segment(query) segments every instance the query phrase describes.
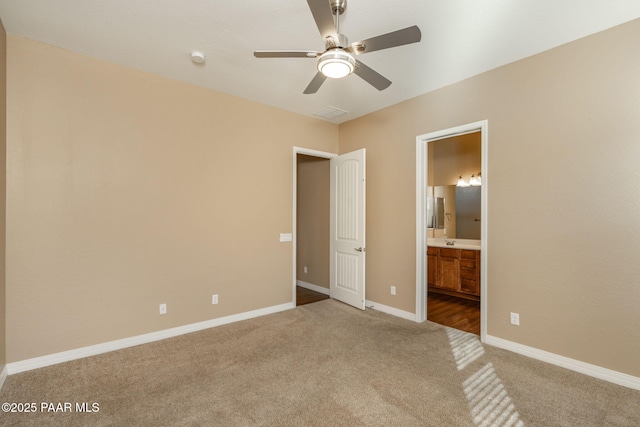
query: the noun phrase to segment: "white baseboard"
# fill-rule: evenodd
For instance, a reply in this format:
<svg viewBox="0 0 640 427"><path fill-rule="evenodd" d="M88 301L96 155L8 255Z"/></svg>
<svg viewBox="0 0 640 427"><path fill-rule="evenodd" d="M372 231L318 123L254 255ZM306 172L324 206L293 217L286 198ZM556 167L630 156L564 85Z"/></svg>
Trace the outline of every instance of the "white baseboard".
<svg viewBox="0 0 640 427"><path fill-rule="evenodd" d="M397 317L416 322L416 317L415 313L412 313L392 307L388 306L368 300L366 300L365 303L366 308L371 308Z"/></svg>
<svg viewBox="0 0 640 427"><path fill-rule="evenodd" d="M10 375L34 369L113 351L148 343L185 334L253 318L284 311L295 308L295 302L279 305L214 319L141 335L57 353L16 362L8 363L5 368L6 373Z"/></svg>
<svg viewBox="0 0 640 427"><path fill-rule="evenodd" d="M313 291L327 295L330 295L330 289L326 288L316 285L299 280L296 280L296 285Z"/></svg>
<svg viewBox="0 0 640 427"><path fill-rule="evenodd" d="M493 336L487 335L486 339L484 343L520 354L548 363L616 384L633 389L640 390L640 378L608 369L538 349L510 341Z"/></svg>
<svg viewBox="0 0 640 427"><path fill-rule="evenodd" d="M295 303L292 302L224 317L137 336L108 342L7 364L0 373L0 390L9 375L108 352L135 346L198 331L236 322L279 312L295 308ZM493 336L488 334L484 343L587 375L633 389L640 390L640 378L562 356ZM367 300L366 307L370 308L411 321L416 321L416 314Z"/></svg>
<svg viewBox="0 0 640 427"><path fill-rule="evenodd" d="M6 364L0 373L0 390L1 390L8 375L8 370Z"/></svg>

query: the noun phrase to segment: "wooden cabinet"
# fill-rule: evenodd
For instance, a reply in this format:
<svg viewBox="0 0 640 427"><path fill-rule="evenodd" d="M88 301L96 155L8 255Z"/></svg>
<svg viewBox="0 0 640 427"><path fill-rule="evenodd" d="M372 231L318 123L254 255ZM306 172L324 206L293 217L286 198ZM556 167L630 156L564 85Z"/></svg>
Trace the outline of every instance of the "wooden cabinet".
<svg viewBox="0 0 640 427"><path fill-rule="evenodd" d="M460 250L460 292L468 293L474 295L480 296L480 251L470 250Z"/></svg>
<svg viewBox="0 0 640 427"><path fill-rule="evenodd" d="M437 247L427 247L427 283L429 287L436 285L436 277L437 255Z"/></svg>
<svg viewBox="0 0 640 427"><path fill-rule="evenodd" d="M480 251L450 248L428 247L427 254L427 281L430 292L439 292L472 299L479 299L480 293Z"/></svg>
<svg viewBox="0 0 640 427"><path fill-rule="evenodd" d="M437 264L436 269L436 287L454 291L458 291L460 287L460 251L456 249L442 248L438 248Z"/></svg>

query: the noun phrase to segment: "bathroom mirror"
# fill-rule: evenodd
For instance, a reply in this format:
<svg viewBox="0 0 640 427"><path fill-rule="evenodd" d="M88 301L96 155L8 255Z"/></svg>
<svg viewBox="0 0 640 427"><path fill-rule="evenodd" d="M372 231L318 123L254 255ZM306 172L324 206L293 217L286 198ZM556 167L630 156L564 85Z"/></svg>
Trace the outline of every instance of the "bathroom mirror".
<svg viewBox="0 0 640 427"><path fill-rule="evenodd" d="M481 240L481 187L477 186L469 187L456 187L455 192L456 196L456 208L455 212L456 220L456 238L461 239L472 239Z"/></svg>
<svg viewBox="0 0 640 427"><path fill-rule="evenodd" d="M427 227L430 233L430 237L439 238L450 238L479 240L481 233L480 221L481 205L481 187L477 186L469 187L458 187L454 185L428 187L427 202Z"/></svg>
<svg viewBox="0 0 640 427"><path fill-rule="evenodd" d="M427 228L436 229L445 229L445 218L444 197L427 197Z"/></svg>

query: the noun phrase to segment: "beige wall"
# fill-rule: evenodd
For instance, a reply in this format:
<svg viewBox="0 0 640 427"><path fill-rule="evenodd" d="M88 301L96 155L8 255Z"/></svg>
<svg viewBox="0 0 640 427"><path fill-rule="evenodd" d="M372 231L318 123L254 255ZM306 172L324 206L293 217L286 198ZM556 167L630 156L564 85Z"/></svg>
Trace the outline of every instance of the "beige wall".
<svg viewBox="0 0 640 427"><path fill-rule="evenodd" d="M278 232L292 232L292 145L333 152L346 152L367 147L367 299L411 312L415 310L415 139L418 135L484 119L489 119L489 169L482 174L489 185L488 248L488 334L640 377L640 293L636 243L640 238L637 160L640 156L640 65L636 53L640 21L633 22L495 70L339 126L334 125L81 56L24 39L8 36L6 331L7 361L11 362L291 301L292 244L278 242ZM509 311L520 312L521 327L509 326ZM157 315L160 302L168 303L168 315ZM219 306L209 304L213 292L220 294ZM397 285L397 296L389 295L389 285Z"/></svg>
<svg viewBox="0 0 640 427"><path fill-rule="evenodd" d="M329 188L330 175L329 160L305 155L298 155L297 194L297 279L320 287L329 288L329 220L329 207L330 197ZM306 265L308 273L303 273Z"/></svg>
<svg viewBox="0 0 640 427"><path fill-rule="evenodd" d="M12 362L247 311L292 302L292 243L279 243L279 233L292 232L293 145L331 152L338 150L338 127L332 124L82 56L25 39L8 36L7 329L7 361ZM168 314L159 316L158 304L167 303ZM220 305L211 305L211 294L219 293Z"/></svg>
<svg viewBox="0 0 640 427"><path fill-rule="evenodd" d="M640 19L483 74L352 121L340 126L340 153L367 148L367 299L408 311L415 311L415 136L484 119L488 119L488 170L482 173L488 184L488 334L635 376L640 376L640 285L640 265L637 261L640 236L640 193L638 189L640 149L640 64L637 53L637 41L640 37ZM509 311L520 313L520 327L509 324ZM397 285L397 296L389 295L389 285Z"/></svg>
<svg viewBox="0 0 640 427"><path fill-rule="evenodd" d="M475 175L481 171L481 135L479 131L467 134L448 138L428 143L429 156L428 157L428 173L431 179L427 184L431 186L456 185L460 176L468 183L472 174Z"/></svg>
<svg viewBox="0 0 640 427"><path fill-rule="evenodd" d="M2 23L0 20L0 370L1 372L6 364L6 302L5 269L6 203L6 61L6 33Z"/></svg>

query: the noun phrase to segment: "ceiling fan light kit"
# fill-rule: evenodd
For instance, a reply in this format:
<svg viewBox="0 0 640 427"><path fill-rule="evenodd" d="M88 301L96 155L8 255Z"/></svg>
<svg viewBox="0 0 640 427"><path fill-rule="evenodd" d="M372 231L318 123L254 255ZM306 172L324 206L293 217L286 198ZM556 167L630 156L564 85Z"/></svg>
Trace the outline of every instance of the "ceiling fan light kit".
<svg viewBox="0 0 640 427"><path fill-rule="evenodd" d="M378 90L385 90L392 82L380 74L354 58L352 54L359 55L374 51L415 43L421 41L421 33L418 27L414 26L360 41L349 45L347 37L340 33L339 17L347 8L347 0L307 0L310 9L319 31L325 43L325 52L305 51L254 51L254 56L258 58L317 58L317 73L304 91L303 94L311 94L316 92L327 78L342 78L354 73Z"/></svg>
<svg viewBox="0 0 640 427"><path fill-rule="evenodd" d="M354 71L356 63L354 58L348 53L340 49L333 49L335 50L330 50L322 54L318 59L317 67L319 72L320 72L325 76L331 78L342 78L347 76Z"/></svg>

